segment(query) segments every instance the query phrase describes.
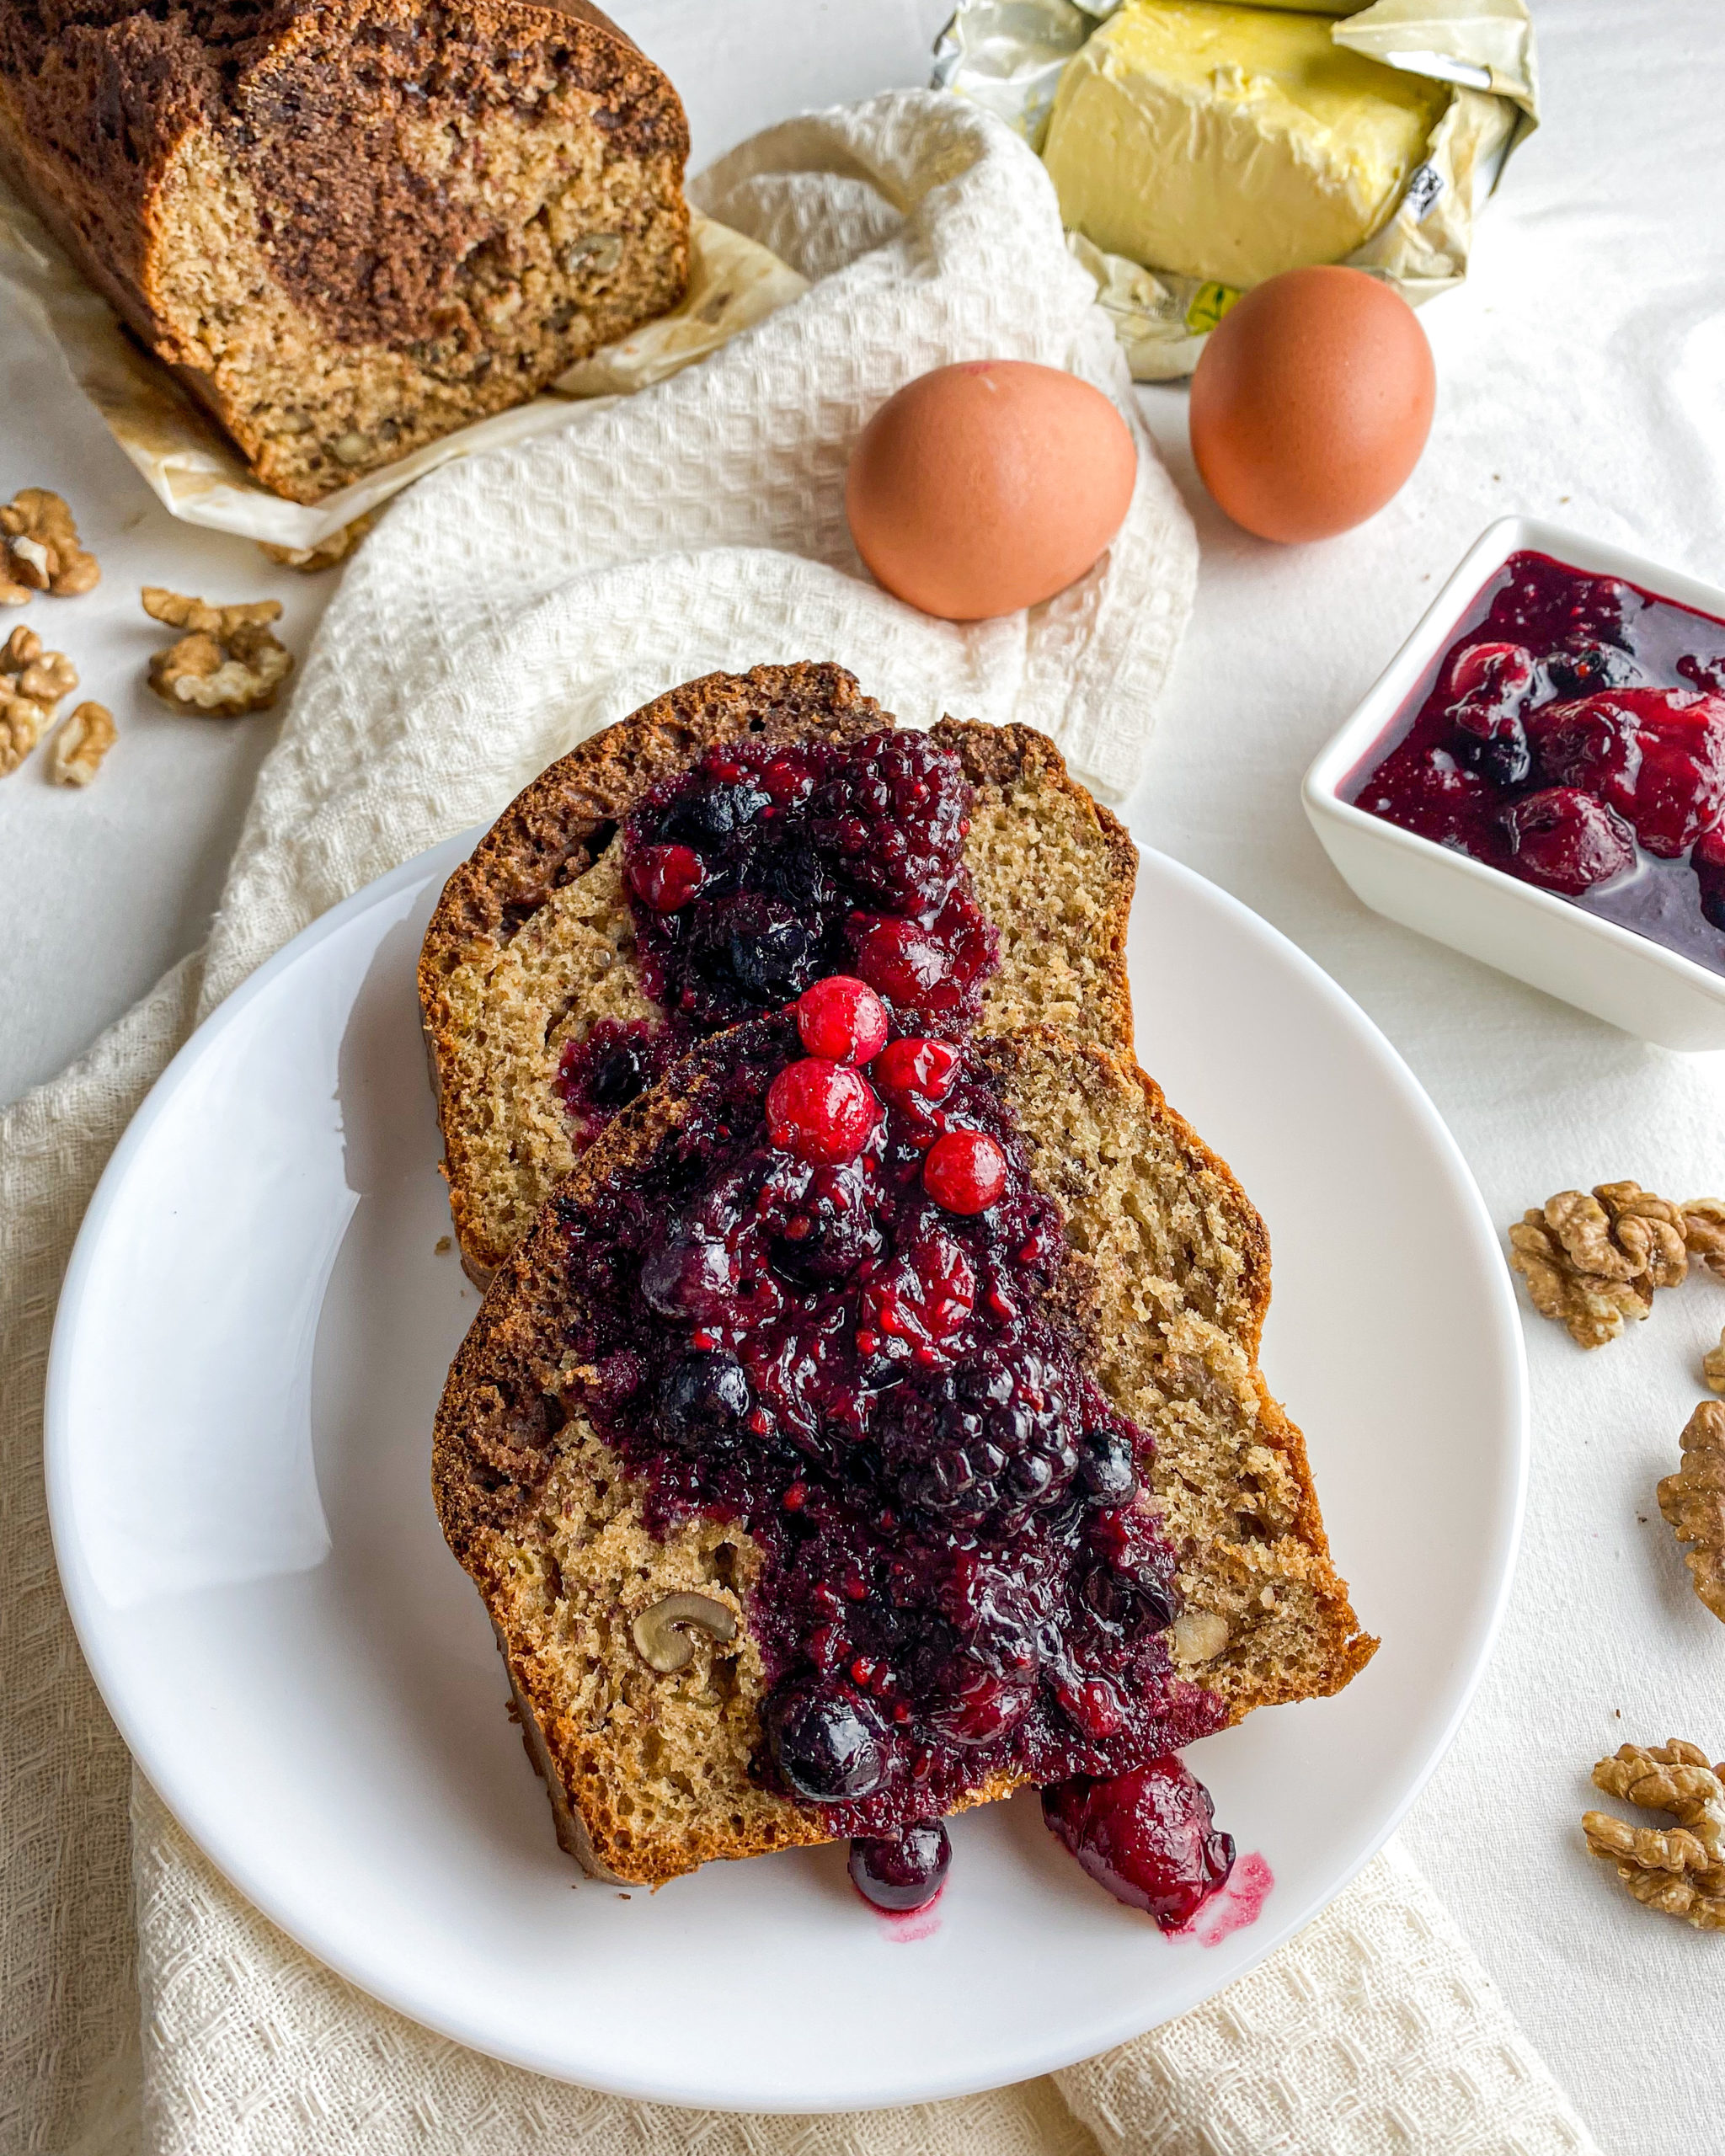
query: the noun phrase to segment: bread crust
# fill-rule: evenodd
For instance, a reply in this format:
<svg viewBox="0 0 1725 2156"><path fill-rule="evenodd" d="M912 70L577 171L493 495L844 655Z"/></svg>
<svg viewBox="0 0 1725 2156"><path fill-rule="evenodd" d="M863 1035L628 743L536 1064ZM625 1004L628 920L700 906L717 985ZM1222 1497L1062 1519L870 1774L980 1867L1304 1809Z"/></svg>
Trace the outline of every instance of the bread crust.
<svg viewBox="0 0 1725 2156"><path fill-rule="evenodd" d="M978 720L957 720L948 715L930 729L932 739L957 755L966 776L974 786L1011 787L1028 782L1065 797L1103 840L1106 865L1099 905L1103 923L1097 940L1103 964L1089 1000L1097 1035L1121 1054L1132 1054L1135 1033L1127 959L1128 938L1138 863L1138 849L1123 824L1071 776L1060 751L1048 737L1020 723L998 726Z"/></svg>
<svg viewBox="0 0 1725 2156"><path fill-rule="evenodd" d="M568 1227L610 1181L640 1171L697 1112L705 1091L741 1059L771 1070L789 1049L788 1021L758 1020L698 1044L660 1084L621 1113L579 1161L499 1272L455 1360L436 1417L431 1471L435 1499L449 1545L479 1588L497 1631L516 1694L536 1732L528 1749L580 1825L558 1832L570 1854L626 1881L654 1885L713 1859L741 1857L829 1838L818 1812L757 1789L743 1812L724 1808L674 1838L644 1838L629 1820L606 1730L574 1711L519 1603L520 1553L533 1541L539 1499L569 1429L560 1402L574 1382L563 1346L576 1314L563 1255ZM1311 1668L1295 1684L1242 1666L1239 1681L1217 1682L1232 1721L1261 1705L1337 1690L1362 1668L1378 1643L1361 1631L1331 1558L1301 1433L1270 1396L1255 1359L1269 1286L1268 1238L1236 1178L1136 1067L1045 1028L979 1042L974 1050L1024 1125L1041 1113L1038 1094L1061 1089L1129 1117L1162 1142L1169 1164L1225 1226L1242 1262L1220 1319L1247 1363L1258 1409L1255 1437L1279 1460L1298 1500L1284 1530L1297 1577L1315 1611ZM1092 1364L1081 1277L1075 1305L1050 1311ZM1157 1472L1178 1477L1177 1416L1162 1434ZM966 1801L988 1802L1018 1785L1001 1775ZM1182 1561L1201 1566L1209 1553L1186 1549ZM1082 1276L1085 1262L1076 1251L1066 1270ZM1179 1362L1171 1336L1166 1355L1170 1371ZM1089 1285L1106 1297L1104 1277Z"/></svg>

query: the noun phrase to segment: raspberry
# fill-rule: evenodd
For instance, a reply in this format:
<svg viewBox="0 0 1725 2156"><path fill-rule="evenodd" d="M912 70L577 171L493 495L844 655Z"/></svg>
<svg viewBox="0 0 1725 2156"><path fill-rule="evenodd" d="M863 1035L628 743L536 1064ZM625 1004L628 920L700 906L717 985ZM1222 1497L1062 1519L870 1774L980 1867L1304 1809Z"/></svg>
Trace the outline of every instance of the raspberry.
<svg viewBox="0 0 1725 2156"><path fill-rule="evenodd" d="M628 862L628 874L632 890L655 913L674 913L697 894L706 880L707 872L698 855L685 844L649 846Z"/></svg>
<svg viewBox="0 0 1725 2156"><path fill-rule="evenodd" d="M957 1129L936 1140L923 1162L923 1184L930 1197L947 1211L966 1216L982 1213L998 1201L1006 1189L1008 1166L1004 1151L996 1140L980 1131Z"/></svg>
<svg viewBox="0 0 1725 2156"><path fill-rule="evenodd" d="M844 1064L866 1064L873 1060L886 1044L889 1024L885 1007L873 990L852 975L833 975L815 983L803 993L795 1007L801 1043L811 1055Z"/></svg>
<svg viewBox="0 0 1725 2156"><path fill-rule="evenodd" d="M880 1103L857 1070L825 1058L809 1056L788 1065L773 1079L765 1104L771 1142L805 1162L840 1165L857 1157L880 1118Z"/></svg>

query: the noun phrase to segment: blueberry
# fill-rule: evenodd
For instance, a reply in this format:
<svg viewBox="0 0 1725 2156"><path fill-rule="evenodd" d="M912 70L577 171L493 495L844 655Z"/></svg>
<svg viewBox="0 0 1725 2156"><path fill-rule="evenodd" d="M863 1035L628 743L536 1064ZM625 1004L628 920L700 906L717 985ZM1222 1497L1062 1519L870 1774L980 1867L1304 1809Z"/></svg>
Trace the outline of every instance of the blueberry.
<svg viewBox="0 0 1725 2156"><path fill-rule="evenodd" d="M814 938L808 925L788 906L758 899L742 902L732 915L726 949L728 970L745 993L765 1003L788 1001L808 985L814 959Z"/></svg>
<svg viewBox="0 0 1725 2156"><path fill-rule="evenodd" d="M747 780L734 783L718 783L688 795L672 805L660 825L660 841L681 841L697 847L722 841L748 825L768 803L768 797Z"/></svg>
<svg viewBox="0 0 1725 2156"><path fill-rule="evenodd" d="M1506 790L1524 784L1532 769L1532 757L1525 736L1518 725L1513 733L1497 736L1460 754L1462 762L1491 783Z"/></svg>
<svg viewBox="0 0 1725 2156"><path fill-rule="evenodd" d="M947 1877L952 1856L949 1838L943 1822L933 1820L913 1822L893 1838L854 1838L850 1844L848 1870L857 1890L873 1907L900 1913L923 1908L937 1895Z"/></svg>
<svg viewBox="0 0 1725 2156"><path fill-rule="evenodd" d="M1604 691L1634 686L1642 681L1642 671L1630 654L1610 643L1578 640L1547 657L1545 667L1552 688L1562 697L1575 698Z"/></svg>
<svg viewBox="0 0 1725 2156"><path fill-rule="evenodd" d="M1130 1443L1122 1433L1101 1428L1083 1433L1077 1471L1081 1485L1089 1501L1099 1506L1114 1507L1127 1503L1136 1494L1138 1482Z"/></svg>
<svg viewBox="0 0 1725 2156"><path fill-rule="evenodd" d="M657 1407L660 1434L670 1444L692 1454L721 1448L731 1440L753 1405L747 1376L735 1355L721 1351L689 1353L670 1366L661 1384Z"/></svg>
<svg viewBox="0 0 1725 2156"><path fill-rule="evenodd" d="M880 1785L886 1774L886 1759L879 1734L857 1700L841 1691L795 1691L777 1697L769 1705L766 1718L768 1748L782 1778L798 1796L820 1803L865 1798Z"/></svg>
<svg viewBox="0 0 1725 2156"><path fill-rule="evenodd" d="M590 1097L596 1106L618 1108L635 1098L647 1086L650 1075L638 1047L624 1040L605 1051L595 1063L589 1084Z"/></svg>

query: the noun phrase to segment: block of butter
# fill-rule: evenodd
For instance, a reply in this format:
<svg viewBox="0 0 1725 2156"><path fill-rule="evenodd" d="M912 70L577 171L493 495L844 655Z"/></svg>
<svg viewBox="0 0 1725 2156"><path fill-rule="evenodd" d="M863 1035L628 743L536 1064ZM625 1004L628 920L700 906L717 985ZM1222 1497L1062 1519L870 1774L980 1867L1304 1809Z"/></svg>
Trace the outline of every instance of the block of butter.
<svg viewBox="0 0 1725 2156"><path fill-rule="evenodd" d="M1359 246L1391 212L1451 95L1447 85L1391 68L1332 43L1330 22L1315 15L1207 0L1125 0L1065 67L1043 149L1065 221L1103 249L1152 268L1245 288L1289 268L1338 260Z"/></svg>

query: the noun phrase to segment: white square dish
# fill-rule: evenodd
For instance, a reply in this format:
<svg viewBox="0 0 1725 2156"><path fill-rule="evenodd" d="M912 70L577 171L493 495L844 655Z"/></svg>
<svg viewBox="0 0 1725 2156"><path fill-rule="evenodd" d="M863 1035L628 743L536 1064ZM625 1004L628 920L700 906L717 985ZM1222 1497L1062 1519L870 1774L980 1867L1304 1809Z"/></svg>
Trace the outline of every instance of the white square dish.
<svg viewBox="0 0 1725 2156"><path fill-rule="evenodd" d="M1378 680L1308 769L1301 789L1307 815L1333 864L1362 901L1376 911L1648 1040L1681 1052L1725 1050L1725 977L1634 930L1592 914L1555 894L1365 811L1342 798L1342 789L1398 718L1489 580L1514 553L1536 551L1585 574L1620 578L1659 598L1725 621L1725 593L1616 547L1530 518L1509 517L1492 524L1470 550Z"/></svg>

